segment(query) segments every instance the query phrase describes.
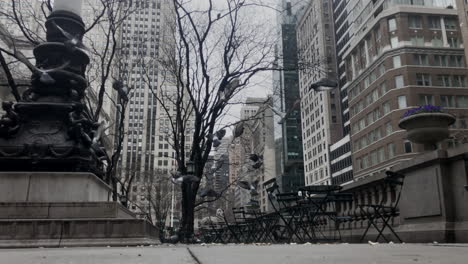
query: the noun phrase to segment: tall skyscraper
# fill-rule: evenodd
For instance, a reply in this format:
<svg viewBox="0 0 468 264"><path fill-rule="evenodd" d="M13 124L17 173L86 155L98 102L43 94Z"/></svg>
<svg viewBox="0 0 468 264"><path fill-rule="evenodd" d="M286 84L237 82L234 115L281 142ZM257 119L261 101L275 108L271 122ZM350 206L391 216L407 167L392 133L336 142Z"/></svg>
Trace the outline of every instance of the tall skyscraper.
<svg viewBox="0 0 468 264"><path fill-rule="evenodd" d="M330 167L332 180L332 184L337 185L347 183L353 180L353 171L351 155L351 144L349 132L350 130L349 113L347 92L346 85L345 63L343 59L343 55L350 46L349 42L354 33L353 23L354 19L352 12L353 8L361 1L332 0L335 40L336 68L337 77L335 80L338 84L341 113L341 123L343 131L343 138L336 142L330 146Z"/></svg>
<svg viewBox="0 0 468 264"><path fill-rule="evenodd" d="M341 138L341 117L338 90L317 92L310 89L311 85L322 79L337 80L336 69L335 49L332 14L332 7L328 0L321 1L310 1L298 23L297 32L299 59L305 67L299 71L299 83L301 98L302 135L303 140L305 181L305 185L331 184L330 155L329 146Z"/></svg>
<svg viewBox="0 0 468 264"><path fill-rule="evenodd" d="M276 46L276 63L278 67L288 69L284 71L273 72L273 105L274 109L288 115L284 118L276 116L274 132L275 136L277 167L277 182L282 191L286 192L295 190L299 187L304 185L304 172L302 140L299 82L299 78L297 69L298 59L296 32L297 23L308 1L297 1L281 0L279 6L280 13L277 18L277 26L278 42Z"/></svg>
<svg viewBox="0 0 468 264"><path fill-rule="evenodd" d="M177 169L174 150L172 142L172 129L169 117L176 113L177 107L166 100L164 108L156 97L163 95L167 97L176 96L175 78L171 76L169 71L161 66L160 61L171 54L170 48L174 46L174 11L170 1L164 0L129 1L134 7L134 12L130 13L123 23L122 38L123 75L131 86L130 100L128 104L125 125L126 133L123 146L120 168L122 178L127 180L133 177L133 184L130 199L133 203L131 209L137 211L148 211L149 203L145 197L148 190L148 183L155 181L154 177L165 177L169 182L171 173ZM192 142L191 133L194 122L188 122L186 133L186 142Z"/></svg>

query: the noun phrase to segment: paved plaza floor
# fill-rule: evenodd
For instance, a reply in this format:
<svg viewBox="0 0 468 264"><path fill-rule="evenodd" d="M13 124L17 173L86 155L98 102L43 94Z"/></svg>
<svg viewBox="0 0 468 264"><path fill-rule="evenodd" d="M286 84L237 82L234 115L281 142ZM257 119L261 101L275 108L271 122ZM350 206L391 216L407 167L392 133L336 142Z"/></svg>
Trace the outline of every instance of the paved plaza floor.
<svg viewBox="0 0 468 264"><path fill-rule="evenodd" d="M365 244L332 244L312 245L306 244L304 245L204 245L186 246L182 245L170 246L136 247L121 248L117 247L87 248L62 248L48 249L44 248L26 249L0 249L0 264L139 264L176 264L180 263L199 264L238 264L242 263L263 264L342 264L360 264L364 263L375 264L423 263L468 264L468 245L418 244L379 244L375 245Z"/></svg>

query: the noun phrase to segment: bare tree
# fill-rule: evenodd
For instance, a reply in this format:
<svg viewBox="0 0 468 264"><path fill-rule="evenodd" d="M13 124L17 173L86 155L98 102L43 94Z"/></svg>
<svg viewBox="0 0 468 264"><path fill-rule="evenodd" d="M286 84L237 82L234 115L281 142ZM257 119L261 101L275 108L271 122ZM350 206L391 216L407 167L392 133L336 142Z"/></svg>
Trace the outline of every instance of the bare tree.
<svg viewBox="0 0 468 264"><path fill-rule="evenodd" d="M182 215L179 239L186 242L192 241L194 226L194 211L197 204L197 195L207 162L214 143L223 132L218 124L225 114L234 97L246 88L257 74L274 69L274 42L269 38L270 34L259 29L249 17L260 4L253 1L230 0L218 1L207 0L199 6L191 0L170 0L174 16L172 28L167 31L174 34L167 36L163 55L159 59L161 64L165 69L165 87L151 88L168 119L172 146L175 151L175 156L179 173L177 177L187 178L187 161L195 164L193 173L196 178L181 181L182 197L181 201Z"/></svg>

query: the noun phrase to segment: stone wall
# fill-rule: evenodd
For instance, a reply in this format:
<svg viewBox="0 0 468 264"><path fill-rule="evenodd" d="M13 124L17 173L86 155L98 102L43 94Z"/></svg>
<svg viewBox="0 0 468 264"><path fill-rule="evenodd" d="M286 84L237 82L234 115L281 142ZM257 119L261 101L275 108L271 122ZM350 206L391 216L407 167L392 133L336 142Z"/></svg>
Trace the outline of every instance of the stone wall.
<svg viewBox="0 0 468 264"><path fill-rule="evenodd" d="M397 210L400 214L391 219L392 226L404 242L423 242L468 243L468 192L464 188L468 181L467 167L468 163L468 145L464 145L455 149L434 151L420 154L415 158L401 163L391 168L391 170L406 175L401 192L401 199ZM349 216L349 220L343 221L340 225L341 235L344 241L358 242L366 227L368 221L358 208L358 204L377 204L385 196L386 205L394 202L397 197L398 189L388 188L384 189L383 179L384 173L365 178L344 187L343 192L352 193L354 198L353 202L343 202L336 205L337 210L341 216ZM375 240L377 233L372 226L364 241ZM384 234L389 235L392 240L396 241L387 228Z"/></svg>

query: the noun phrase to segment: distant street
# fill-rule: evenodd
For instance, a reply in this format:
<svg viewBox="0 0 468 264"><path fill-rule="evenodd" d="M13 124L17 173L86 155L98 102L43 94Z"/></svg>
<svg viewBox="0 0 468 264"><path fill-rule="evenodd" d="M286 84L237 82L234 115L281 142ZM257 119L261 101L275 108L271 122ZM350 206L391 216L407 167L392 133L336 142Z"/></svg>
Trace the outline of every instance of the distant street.
<svg viewBox="0 0 468 264"><path fill-rule="evenodd" d="M47 249L16 249L0 250L0 264L92 264L96 263L103 264L181 264L185 263L194 264L238 264L243 263L266 264L366 264L431 263L456 264L466 264L468 255L468 245L464 244L451 245L433 244L403 244L353 245L349 244L325 245L251 245L247 246L241 245L229 245L225 246L213 245L199 245L187 247L182 245L172 246L139 247L127 248L69 248Z"/></svg>

